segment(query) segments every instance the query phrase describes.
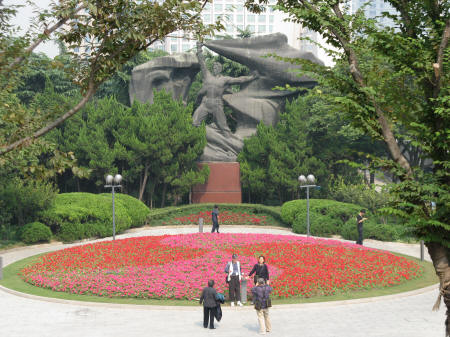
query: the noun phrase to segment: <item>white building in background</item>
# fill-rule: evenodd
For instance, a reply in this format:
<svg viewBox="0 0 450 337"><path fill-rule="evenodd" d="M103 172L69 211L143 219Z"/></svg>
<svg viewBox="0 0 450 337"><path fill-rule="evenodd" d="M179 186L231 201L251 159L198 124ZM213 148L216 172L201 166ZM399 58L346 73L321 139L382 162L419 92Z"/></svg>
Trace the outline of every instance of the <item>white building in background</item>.
<svg viewBox="0 0 450 337"><path fill-rule="evenodd" d="M295 48L306 52L310 52L317 56L318 54L318 49L316 45L307 41L298 39L302 36L306 36L317 42L317 33L306 30L299 24L284 21L288 16L280 11L275 11L270 5L265 12L257 15L247 10L244 5L245 0L215 0L211 3L208 3L202 13L203 20L205 24L213 24L219 17L224 24L225 31L218 33L216 38L227 35L235 38L239 36L240 31L247 29L253 33L252 36L257 36L280 32L287 36L289 45ZM170 53L193 51L195 48L196 41L186 38L182 32L178 32L172 34L163 41L158 42L152 45L151 49L157 49L164 50ZM270 0L269 4L275 4L275 0Z"/></svg>
<svg viewBox="0 0 450 337"><path fill-rule="evenodd" d="M377 21L383 26L393 26L393 22L391 19L382 17L381 16L383 12L388 12L392 14L396 14L396 10L388 3L383 0L352 0L351 3L352 12L354 13L360 8L367 3L368 3L364 9L366 18L377 18Z"/></svg>

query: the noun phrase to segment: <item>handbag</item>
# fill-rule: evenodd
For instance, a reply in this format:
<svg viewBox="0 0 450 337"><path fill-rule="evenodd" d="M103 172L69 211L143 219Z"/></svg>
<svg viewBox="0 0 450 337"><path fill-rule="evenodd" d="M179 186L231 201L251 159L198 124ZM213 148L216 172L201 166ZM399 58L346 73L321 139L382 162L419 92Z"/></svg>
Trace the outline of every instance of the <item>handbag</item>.
<svg viewBox="0 0 450 337"><path fill-rule="evenodd" d="M266 301L266 304L267 308L272 307L271 300L269 297Z"/></svg>
<svg viewBox="0 0 450 337"><path fill-rule="evenodd" d="M259 300L255 300L254 305L255 310L261 310L262 308L261 302Z"/></svg>

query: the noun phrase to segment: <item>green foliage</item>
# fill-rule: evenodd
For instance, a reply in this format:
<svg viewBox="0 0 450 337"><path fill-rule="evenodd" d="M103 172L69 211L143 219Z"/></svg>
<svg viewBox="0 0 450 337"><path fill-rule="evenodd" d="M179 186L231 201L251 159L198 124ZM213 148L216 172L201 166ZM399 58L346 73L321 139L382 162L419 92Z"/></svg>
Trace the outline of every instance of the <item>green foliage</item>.
<svg viewBox="0 0 450 337"><path fill-rule="evenodd" d="M211 211L214 205L215 204L192 204L188 205L171 207L167 207L158 209L152 209L148 217L148 223L152 226L175 224L174 218L188 215L200 212ZM278 225L287 226L281 219L279 207L273 207L257 204L218 204L220 211L241 212L256 214L267 215L268 224L278 226Z"/></svg>
<svg viewBox="0 0 450 337"><path fill-rule="evenodd" d="M39 222L33 222L25 225L21 232L21 240L26 243L29 244L41 242L50 242L52 235L52 233L49 227Z"/></svg>
<svg viewBox="0 0 450 337"><path fill-rule="evenodd" d="M95 237L104 237L112 235L112 202L111 198L105 195L98 195L87 193L66 193L57 195L52 207L44 211L40 215L40 221L49 226L54 234L60 239L66 242ZM115 213L116 233L122 232L130 227L132 223L129 213L133 211L127 208L119 199L115 204Z"/></svg>
<svg viewBox="0 0 450 337"><path fill-rule="evenodd" d="M12 239L15 233L27 223L35 221L39 212L49 208L56 195L56 191L53 184L34 180L8 179L5 177L1 179L0 190L0 233L3 239Z"/></svg>
<svg viewBox="0 0 450 337"><path fill-rule="evenodd" d="M357 204L367 209L372 213L377 213L379 209L380 209L388 205L389 199L389 194L386 187L378 187L379 191L376 190L376 186L373 185L369 186L366 184L345 184L342 178L338 177L334 182L330 190L330 196L333 200L349 203Z"/></svg>
<svg viewBox="0 0 450 337"><path fill-rule="evenodd" d="M146 224L147 218L150 212L149 208L142 202L135 198L129 195L121 193L115 193L115 200L123 205L126 209L131 220L130 228L136 227L140 227ZM107 197L108 198L112 198L111 193L104 193L100 195Z"/></svg>

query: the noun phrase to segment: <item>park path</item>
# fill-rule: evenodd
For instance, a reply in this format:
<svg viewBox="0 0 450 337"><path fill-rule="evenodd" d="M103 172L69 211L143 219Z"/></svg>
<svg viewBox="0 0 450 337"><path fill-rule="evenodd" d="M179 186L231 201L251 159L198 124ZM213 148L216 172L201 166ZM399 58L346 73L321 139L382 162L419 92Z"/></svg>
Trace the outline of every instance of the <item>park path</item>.
<svg viewBox="0 0 450 337"><path fill-rule="evenodd" d="M115 305L43 300L31 297L18 296L4 290L0 293L0 336L17 337L33 336L38 337L61 337L84 336L88 337L159 336L169 337L176 336L257 336L256 314L250 307L238 308L224 307L224 317L213 332L202 328L202 307L164 307ZM363 336L398 337L444 337L444 309L442 305L439 312L432 312L431 309L437 296L437 287L431 287L426 290L413 292L407 296L402 295L347 301L310 304L277 306L271 309L273 332L268 336L335 337L359 337ZM53 244L46 244L15 249L1 253L5 265L32 255L64 248L75 245ZM165 227L137 229L118 236L120 238L151 235L190 233L196 232L196 227ZM420 255L419 245L398 243L385 243L367 239L364 244L370 247L389 250L417 257ZM221 226L222 232L253 233L293 234L283 229L256 227Z"/></svg>

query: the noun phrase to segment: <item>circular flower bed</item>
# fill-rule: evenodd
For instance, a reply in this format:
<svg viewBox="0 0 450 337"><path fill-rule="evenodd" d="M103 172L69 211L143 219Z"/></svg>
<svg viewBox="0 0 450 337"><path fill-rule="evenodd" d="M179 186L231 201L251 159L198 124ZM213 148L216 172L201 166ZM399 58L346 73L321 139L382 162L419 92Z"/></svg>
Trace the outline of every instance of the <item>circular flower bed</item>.
<svg viewBox="0 0 450 337"><path fill-rule="evenodd" d="M27 282L39 287L48 288L56 291L112 297L128 297L170 299L197 299L201 290L209 279L215 279L218 292L225 292L226 286L224 269L232 253L237 253L242 266L242 270L247 276L259 255L264 255L267 261L275 297L307 297L328 295L356 290L396 285L421 275L423 271L414 261L388 253L334 240L308 238L290 235L248 234L221 234L200 233L194 234L141 237L83 245L46 254L38 258L37 262L21 270L21 277Z"/></svg>

